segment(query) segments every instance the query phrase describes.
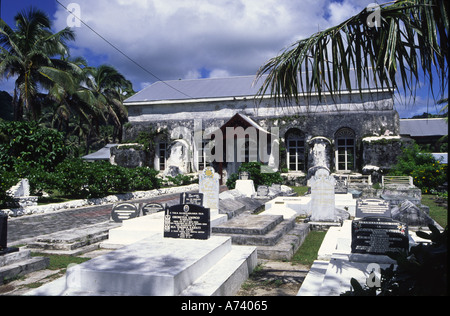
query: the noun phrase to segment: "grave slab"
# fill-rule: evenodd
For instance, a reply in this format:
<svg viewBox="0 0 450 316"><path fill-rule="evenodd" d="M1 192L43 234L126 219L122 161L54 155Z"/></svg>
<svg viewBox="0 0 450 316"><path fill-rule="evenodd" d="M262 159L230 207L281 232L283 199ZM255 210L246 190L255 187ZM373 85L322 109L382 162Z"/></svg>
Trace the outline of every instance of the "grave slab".
<svg viewBox="0 0 450 316"><path fill-rule="evenodd" d="M256 193L254 184L253 180L236 180L235 190L248 197L250 197Z"/></svg>
<svg viewBox="0 0 450 316"><path fill-rule="evenodd" d="M153 295L161 296L186 295L233 295L252 271L257 264L256 247L243 247L231 246L231 238L214 236L207 240L178 239L164 238L159 234L155 235L128 246L95 258L82 264L69 268L65 277L56 280L26 294L35 296L46 295Z"/></svg>

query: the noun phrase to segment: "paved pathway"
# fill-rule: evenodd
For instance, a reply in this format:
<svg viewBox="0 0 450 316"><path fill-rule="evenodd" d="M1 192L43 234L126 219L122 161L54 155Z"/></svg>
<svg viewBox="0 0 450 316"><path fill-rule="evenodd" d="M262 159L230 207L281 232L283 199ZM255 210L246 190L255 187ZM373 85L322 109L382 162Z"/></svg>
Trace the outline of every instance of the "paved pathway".
<svg viewBox="0 0 450 316"><path fill-rule="evenodd" d="M106 204L104 205L92 206L58 211L49 213L31 215L8 219L8 231L7 240L10 247L27 241L28 239L43 235L65 230L72 229L109 221L113 204ZM174 194L169 194L151 198L128 201L126 202L148 202L165 203L169 201L179 199L179 193Z"/></svg>
<svg viewBox="0 0 450 316"><path fill-rule="evenodd" d="M75 209L62 210L49 213L29 215L8 219L8 231L7 238L8 246L13 246L27 242L31 239L39 236L65 230L77 228L109 221L113 204L84 207ZM126 202L146 203L150 202L161 203L166 203L170 201L169 205L178 204L180 193L168 194L155 197L128 201ZM228 189L223 185L220 189L221 192ZM112 221L111 225L116 225Z"/></svg>

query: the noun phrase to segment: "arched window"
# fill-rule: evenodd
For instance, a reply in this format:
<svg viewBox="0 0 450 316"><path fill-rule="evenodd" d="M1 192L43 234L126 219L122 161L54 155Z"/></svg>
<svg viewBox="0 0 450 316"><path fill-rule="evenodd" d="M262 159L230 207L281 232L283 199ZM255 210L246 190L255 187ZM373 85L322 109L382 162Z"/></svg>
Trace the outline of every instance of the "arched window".
<svg viewBox="0 0 450 316"><path fill-rule="evenodd" d="M353 130L349 128L342 128L337 131L335 135L336 153L336 170L341 171L351 171L355 169L355 134Z"/></svg>
<svg viewBox="0 0 450 316"><path fill-rule="evenodd" d="M287 164L289 171L305 171L305 139L304 135L300 130L296 129L290 129L286 134L285 138L286 142L287 158Z"/></svg>

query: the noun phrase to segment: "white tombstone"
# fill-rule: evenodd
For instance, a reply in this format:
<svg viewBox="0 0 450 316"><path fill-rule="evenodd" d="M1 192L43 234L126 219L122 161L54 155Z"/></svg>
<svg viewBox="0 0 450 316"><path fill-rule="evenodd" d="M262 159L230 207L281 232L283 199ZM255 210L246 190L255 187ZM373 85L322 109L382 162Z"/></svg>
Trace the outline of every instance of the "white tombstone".
<svg viewBox="0 0 450 316"><path fill-rule="evenodd" d="M210 208L211 212L219 209L219 192L220 186L219 182L220 176L215 171L213 167L207 167L199 174L199 193L203 193L203 206L206 208Z"/></svg>
<svg viewBox="0 0 450 316"><path fill-rule="evenodd" d="M328 222L332 222L337 221L337 218L335 208L335 195L334 191L335 185L335 178L329 174L329 172L325 169L318 169L313 177L309 180L309 184L311 188L311 221Z"/></svg>

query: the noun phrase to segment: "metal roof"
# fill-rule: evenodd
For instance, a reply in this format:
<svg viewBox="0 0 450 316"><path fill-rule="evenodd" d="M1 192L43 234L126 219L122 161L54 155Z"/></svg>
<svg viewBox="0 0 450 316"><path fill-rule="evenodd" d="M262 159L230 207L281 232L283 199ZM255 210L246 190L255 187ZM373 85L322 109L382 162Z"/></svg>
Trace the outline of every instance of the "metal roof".
<svg viewBox="0 0 450 316"><path fill-rule="evenodd" d="M127 99L124 103L139 102L147 102L169 100L201 99L210 98L241 97L253 96L256 95L259 89L262 84L263 80L259 80L258 84L252 86L256 76L243 76L239 77L181 80L159 81L149 86Z"/></svg>
<svg viewBox="0 0 450 316"><path fill-rule="evenodd" d="M110 148L119 145L117 144L107 144L107 145L98 151L82 157L82 159L94 161L101 160L109 160L110 158Z"/></svg>
<svg viewBox="0 0 450 316"><path fill-rule="evenodd" d="M259 80L255 82L256 76L250 75L248 76L240 76L224 78L206 78L200 79L178 80L159 81L152 84L124 101L124 105L137 102L155 102L205 99L252 97L256 95L267 77L267 75L263 75ZM368 85L365 81L362 85L362 90L371 90L371 92L382 91L381 87L377 87L372 80ZM356 73L350 74L350 82L355 93L360 93L356 83ZM339 90L346 91L347 89L344 83ZM270 91L266 91L266 95L270 95ZM322 93L327 93L325 87ZM305 73L302 73L303 77L305 81Z"/></svg>
<svg viewBox="0 0 450 316"><path fill-rule="evenodd" d="M426 119L400 119L400 135L410 135L411 137L432 136L439 136L448 135L448 125L443 118L430 118Z"/></svg>

